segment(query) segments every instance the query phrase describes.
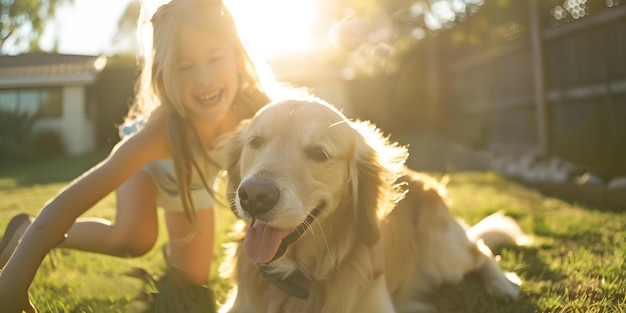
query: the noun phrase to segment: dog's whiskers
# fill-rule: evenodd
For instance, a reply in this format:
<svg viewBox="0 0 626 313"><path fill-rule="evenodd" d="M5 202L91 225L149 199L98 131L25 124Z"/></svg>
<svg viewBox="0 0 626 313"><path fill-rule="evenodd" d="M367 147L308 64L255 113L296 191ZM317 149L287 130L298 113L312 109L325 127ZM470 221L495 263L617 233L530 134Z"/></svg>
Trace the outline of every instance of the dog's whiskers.
<svg viewBox="0 0 626 313"><path fill-rule="evenodd" d="M329 128L334 127L341 124L348 123L349 123L349 120L343 120L339 121L335 123L329 125Z"/></svg>
<svg viewBox="0 0 626 313"><path fill-rule="evenodd" d="M318 223L318 226L322 233L322 234L321 238L323 239L325 247L326 247L328 254L328 255L332 255L329 244L327 240L327 236L324 234L324 230L321 224ZM328 213L324 212L322 213L328 215Z"/></svg>
<svg viewBox="0 0 626 313"><path fill-rule="evenodd" d="M319 223L317 217L310 222L306 222L305 220L305 229L309 231L313 237L314 238L321 238L323 241L329 255L330 255L330 248L328 243L326 234L324 233L324 229L320 223ZM315 226L312 224L317 224L318 227L321 232L321 235L316 234L316 232L313 226ZM320 210L319 214L323 214L327 216L324 217L328 217L328 213L322 210Z"/></svg>

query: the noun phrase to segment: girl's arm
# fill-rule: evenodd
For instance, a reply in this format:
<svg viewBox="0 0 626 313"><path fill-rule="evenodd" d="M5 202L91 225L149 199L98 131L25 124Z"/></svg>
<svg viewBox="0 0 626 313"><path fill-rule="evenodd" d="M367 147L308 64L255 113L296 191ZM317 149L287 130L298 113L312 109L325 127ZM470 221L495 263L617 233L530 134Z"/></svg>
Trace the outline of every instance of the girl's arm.
<svg viewBox="0 0 626 313"><path fill-rule="evenodd" d="M108 157L75 180L64 189L54 198L46 204L24 236L12 257L0 274L0 302L13 301L25 296L38 268L48 251L56 246L78 217L119 186L146 163L153 160L169 158L169 151L164 124L159 118L149 120L143 128L133 136L117 144ZM14 294L17 298L10 298L10 294Z"/></svg>

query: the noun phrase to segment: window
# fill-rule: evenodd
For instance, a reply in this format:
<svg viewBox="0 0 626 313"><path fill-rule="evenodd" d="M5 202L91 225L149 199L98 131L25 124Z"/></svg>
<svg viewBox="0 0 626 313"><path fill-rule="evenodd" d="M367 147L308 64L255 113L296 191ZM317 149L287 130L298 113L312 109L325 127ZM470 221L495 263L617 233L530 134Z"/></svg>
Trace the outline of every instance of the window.
<svg viewBox="0 0 626 313"><path fill-rule="evenodd" d="M27 112L38 117L60 117L62 113L62 89L59 87L52 87L48 88L43 88L13 89L0 90L0 110L12 111Z"/></svg>
<svg viewBox="0 0 626 313"><path fill-rule="evenodd" d="M14 91L0 91L0 110L7 111L15 111L17 110L18 102L18 93Z"/></svg>
<svg viewBox="0 0 626 313"><path fill-rule="evenodd" d="M62 114L62 97L61 88L47 88L41 90L41 105L39 111L39 117L60 117Z"/></svg>
<svg viewBox="0 0 626 313"><path fill-rule="evenodd" d="M32 116L37 114L39 110L40 105L39 100L39 92L35 88L30 90L21 90L18 94L18 110L21 112L27 113Z"/></svg>

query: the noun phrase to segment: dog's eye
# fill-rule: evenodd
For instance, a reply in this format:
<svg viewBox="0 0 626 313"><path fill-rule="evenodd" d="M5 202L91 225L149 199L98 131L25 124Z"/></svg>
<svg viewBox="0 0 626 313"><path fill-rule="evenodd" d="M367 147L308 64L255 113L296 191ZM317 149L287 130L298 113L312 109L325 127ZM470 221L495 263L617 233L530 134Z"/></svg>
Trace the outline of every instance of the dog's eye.
<svg viewBox="0 0 626 313"><path fill-rule="evenodd" d="M248 144L253 148L258 148L262 146L264 140L261 137L255 136L248 140Z"/></svg>
<svg viewBox="0 0 626 313"><path fill-rule="evenodd" d="M330 159L330 156L323 148L319 147L313 147L306 150L306 155L312 160L318 162L322 162L326 161Z"/></svg>

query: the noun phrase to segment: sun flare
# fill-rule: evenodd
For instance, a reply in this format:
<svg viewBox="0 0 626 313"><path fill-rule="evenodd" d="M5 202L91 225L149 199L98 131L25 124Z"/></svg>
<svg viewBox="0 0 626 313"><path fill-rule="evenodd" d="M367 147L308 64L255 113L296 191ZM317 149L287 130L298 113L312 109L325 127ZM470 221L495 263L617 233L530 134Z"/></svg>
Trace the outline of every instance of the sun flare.
<svg viewBox="0 0 626 313"><path fill-rule="evenodd" d="M317 18L313 5L313 0L222 0L232 14L236 22L240 38L251 54L259 58L268 58L277 54L310 50L312 45L311 27ZM150 14L163 4L169 2L168 0L143 0L145 13Z"/></svg>
<svg viewBox="0 0 626 313"><path fill-rule="evenodd" d="M311 0L225 0L225 4L234 16L242 42L246 45L251 52L259 57L267 58L275 54L300 51L310 50L312 45L311 40L311 28L317 17Z"/></svg>

